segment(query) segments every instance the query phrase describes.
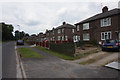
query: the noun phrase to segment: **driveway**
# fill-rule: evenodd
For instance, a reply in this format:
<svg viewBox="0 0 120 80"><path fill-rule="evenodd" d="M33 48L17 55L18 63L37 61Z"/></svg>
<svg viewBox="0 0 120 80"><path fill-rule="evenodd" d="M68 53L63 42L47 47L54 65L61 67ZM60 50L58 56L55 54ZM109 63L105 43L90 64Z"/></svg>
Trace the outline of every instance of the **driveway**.
<svg viewBox="0 0 120 80"><path fill-rule="evenodd" d="M27 78L117 78L118 76L118 71L116 70L104 67L92 67L84 66L79 64L73 63L69 61L61 59L55 56L48 53L42 51L32 47L30 48L32 49L40 54L41 54L46 57L44 58L22 58L22 60L25 71Z"/></svg>

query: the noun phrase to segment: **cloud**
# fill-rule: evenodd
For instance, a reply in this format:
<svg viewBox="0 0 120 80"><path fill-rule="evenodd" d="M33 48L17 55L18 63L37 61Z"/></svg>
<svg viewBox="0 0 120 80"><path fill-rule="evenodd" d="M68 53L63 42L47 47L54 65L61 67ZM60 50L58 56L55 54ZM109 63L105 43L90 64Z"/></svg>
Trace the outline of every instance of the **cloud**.
<svg viewBox="0 0 120 80"><path fill-rule="evenodd" d="M118 7L116 6L117 2L110 2L110 0L109 0L106 2L102 2L102 4L101 6L101 2L97 1L99 2L93 1L94 2L88 1L81 1L81 2L74 0L77 2L72 2L73 0L69 2L66 0L64 1L66 2L58 2L53 0L53 2L30 2L33 1L33 0L25 2L23 0L20 2L15 1L11 2L5 2L1 4L0 5L0 9L2 8L2 10L0 10L0 15L3 18L0 20L10 24L13 24L15 28L13 29L16 30L18 29L18 26L16 25L20 25L21 28L20 29L31 34L34 33L45 32L46 29L53 29L51 28L56 27L62 24L63 21L65 21L74 25L74 24L83 20L96 14L101 12L102 7L106 5L111 9Z"/></svg>

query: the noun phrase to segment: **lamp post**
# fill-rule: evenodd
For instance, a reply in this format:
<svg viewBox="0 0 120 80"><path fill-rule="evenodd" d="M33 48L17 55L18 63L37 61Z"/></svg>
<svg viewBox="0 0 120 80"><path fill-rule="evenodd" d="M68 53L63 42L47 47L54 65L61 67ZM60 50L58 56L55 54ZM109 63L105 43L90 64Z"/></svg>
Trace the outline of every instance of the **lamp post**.
<svg viewBox="0 0 120 80"><path fill-rule="evenodd" d="M20 38L20 25L17 25L19 29L19 40Z"/></svg>

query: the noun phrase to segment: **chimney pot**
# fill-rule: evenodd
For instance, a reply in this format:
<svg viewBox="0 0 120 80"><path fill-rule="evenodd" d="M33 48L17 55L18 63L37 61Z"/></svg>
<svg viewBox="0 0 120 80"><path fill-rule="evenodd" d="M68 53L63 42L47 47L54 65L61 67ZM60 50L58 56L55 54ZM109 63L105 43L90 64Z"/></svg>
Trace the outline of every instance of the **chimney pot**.
<svg viewBox="0 0 120 80"><path fill-rule="evenodd" d="M63 22L63 25L67 24L65 23L67 22Z"/></svg>
<svg viewBox="0 0 120 80"><path fill-rule="evenodd" d="M108 11L108 7L106 6L104 7L103 7L102 11L103 13Z"/></svg>

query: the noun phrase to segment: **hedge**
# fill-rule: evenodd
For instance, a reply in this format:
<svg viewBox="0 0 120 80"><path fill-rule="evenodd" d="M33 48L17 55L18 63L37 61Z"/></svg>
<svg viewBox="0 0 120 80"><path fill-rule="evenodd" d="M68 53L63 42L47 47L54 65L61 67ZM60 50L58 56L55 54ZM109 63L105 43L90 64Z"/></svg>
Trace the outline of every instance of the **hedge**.
<svg viewBox="0 0 120 80"><path fill-rule="evenodd" d="M62 54L69 55L70 56L74 56L75 51L75 47L74 43L56 43L58 44L54 43L50 43L50 50L61 53Z"/></svg>

